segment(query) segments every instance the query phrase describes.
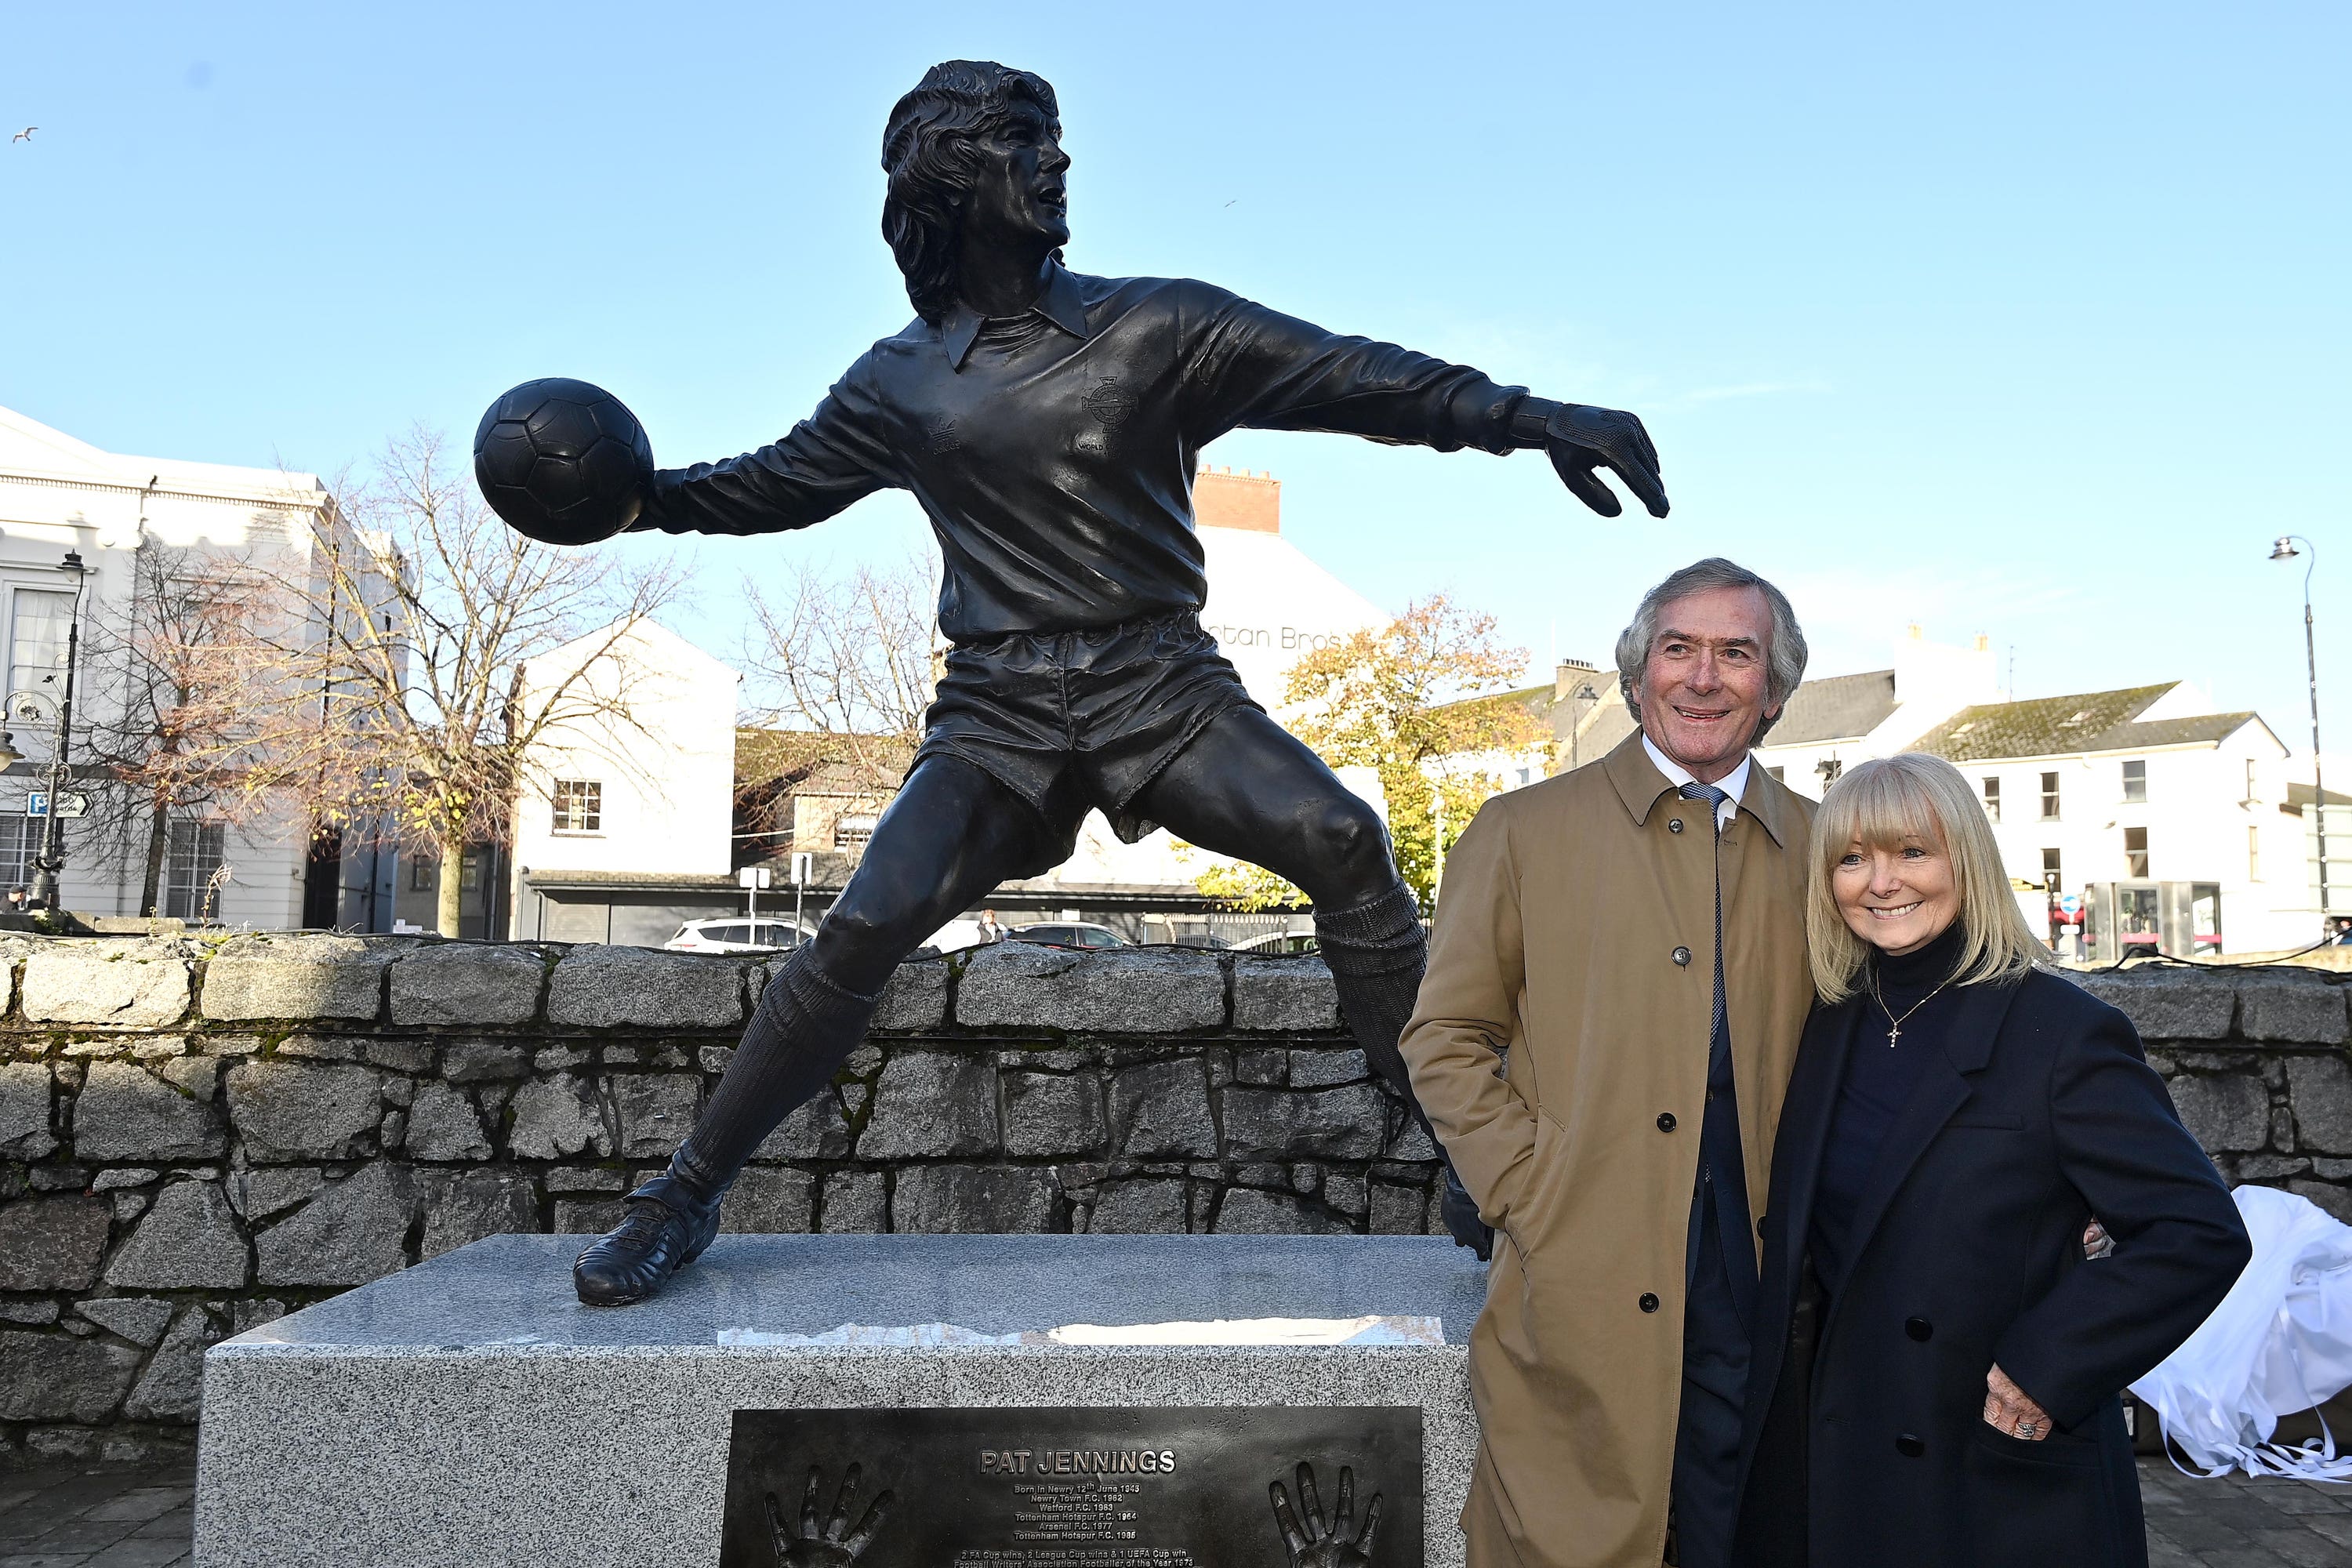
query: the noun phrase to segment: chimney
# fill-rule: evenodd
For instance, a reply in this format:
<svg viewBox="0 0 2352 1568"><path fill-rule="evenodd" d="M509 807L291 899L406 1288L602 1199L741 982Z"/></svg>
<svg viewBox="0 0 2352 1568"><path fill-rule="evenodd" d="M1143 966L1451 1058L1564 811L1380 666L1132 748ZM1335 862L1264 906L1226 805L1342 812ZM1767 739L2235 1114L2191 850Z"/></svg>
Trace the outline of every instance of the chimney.
<svg viewBox="0 0 2352 1568"><path fill-rule="evenodd" d="M1234 472L1231 468L1214 468L1204 467L1194 475L1192 497L1196 525L1279 534L1280 482L1269 473Z"/></svg>
<svg viewBox="0 0 2352 1568"><path fill-rule="evenodd" d="M1555 702L1565 701L1584 684L1592 681L1598 673L1596 667L1586 661L1571 658L1559 660L1555 673ZM1598 686L1593 686L1596 697L1602 695Z"/></svg>

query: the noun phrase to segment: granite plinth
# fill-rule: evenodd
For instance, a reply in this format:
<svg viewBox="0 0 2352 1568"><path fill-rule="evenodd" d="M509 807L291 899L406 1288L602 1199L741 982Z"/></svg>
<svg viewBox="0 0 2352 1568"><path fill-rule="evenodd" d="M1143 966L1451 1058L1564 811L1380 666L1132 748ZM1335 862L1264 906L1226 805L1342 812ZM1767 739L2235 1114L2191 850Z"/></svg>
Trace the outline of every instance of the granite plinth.
<svg viewBox="0 0 2352 1568"><path fill-rule="evenodd" d="M1422 1411L1428 1568L1458 1568L1464 1554L1455 1524L1476 1447L1465 1347L1484 1296L1484 1268L1444 1238L1338 1237L908 1236L724 1237L659 1300L629 1309L582 1309L570 1289L569 1263L586 1237L503 1236L479 1242L221 1343L206 1355L197 1500L196 1562L205 1568L313 1563L465 1568L503 1563L604 1568L716 1563L734 1410L881 1406L1393 1405ZM1382 1345L818 1344L782 1342L841 1328L949 1324L984 1337L1081 1323L1117 1325L1276 1318L1346 1319L1372 1315L1434 1320L1444 1342Z"/></svg>

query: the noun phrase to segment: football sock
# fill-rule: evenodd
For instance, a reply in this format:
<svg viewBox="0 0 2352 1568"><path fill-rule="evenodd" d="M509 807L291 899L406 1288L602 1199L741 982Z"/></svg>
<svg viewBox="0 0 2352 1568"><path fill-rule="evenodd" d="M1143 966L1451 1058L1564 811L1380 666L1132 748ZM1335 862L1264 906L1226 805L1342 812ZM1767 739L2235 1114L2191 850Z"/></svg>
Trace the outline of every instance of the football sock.
<svg viewBox="0 0 2352 1568"><path fill-rule="evenodd" d="M729 1066L695 1127L678 1151L671 1169L702 1196L722 1188L783 1119L826 1087L862 1038L880 996L855 993L832 981L814 963L810 947L797 950L766 988Z"/></svg>
<svg viewBox="0 0 2352 1568"><path fill-rule="evenodd" d="M1370 900L1349 910L1316 912L1315 922L1321 953L1333 976L1341 1012L1372 1070L1399 1095L1435 1150L1441 1150L1412 1089L1398 1043L1412 1011L1426 963L1427 945L1415 898L1401 881Z"/></svg>

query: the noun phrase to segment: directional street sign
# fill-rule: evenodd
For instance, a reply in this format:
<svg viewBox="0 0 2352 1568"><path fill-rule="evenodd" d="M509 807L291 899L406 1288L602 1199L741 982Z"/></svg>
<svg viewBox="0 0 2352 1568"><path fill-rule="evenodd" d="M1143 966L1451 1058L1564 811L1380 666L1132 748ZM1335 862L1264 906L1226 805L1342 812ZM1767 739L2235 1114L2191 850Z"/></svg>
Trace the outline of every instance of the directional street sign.
<svg viewBox="0 0 2352 1568"><path fill-rule="evenodd" d="M85 792L73 791L62 793L58 798L56 810L58 816L63 819L78 818L86 816L89 808L89 798Z"/></svg>

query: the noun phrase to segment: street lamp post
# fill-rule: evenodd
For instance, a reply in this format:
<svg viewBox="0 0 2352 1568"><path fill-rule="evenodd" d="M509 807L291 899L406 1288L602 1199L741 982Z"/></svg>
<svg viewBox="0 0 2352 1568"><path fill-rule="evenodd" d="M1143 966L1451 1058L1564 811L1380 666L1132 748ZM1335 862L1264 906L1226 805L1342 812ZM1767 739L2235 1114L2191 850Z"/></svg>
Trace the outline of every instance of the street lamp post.
<svg viewBox="0 0 2352 1568"><path fill-rule="evenodd" d="M75 574L74 600L68 623L64 685L47 781L48 807L27 907L54 910L58 902L59 874L65 862L60 808L63 785L68 781L67 764L78 658L79 624L88 570L78 551L68 550L58 569Z"/></svg>
<svg viewBox="0 0 2352 1568"><path fill-rule="evenodd" d="M2273 561L2292 559L2308 551L2304 594L2304 621L2306 643L2307 676L2311 714L2318 875L2318 899L2323 935L2327 934L2327 922L2331 915L2326 813L2326 802L2321 749L2319 703L2316 686L2315 647L2310 591L2312 574L2315 568L2316 546L2302 536L2287 535L2277 538L2269 558Z"/></svg>

